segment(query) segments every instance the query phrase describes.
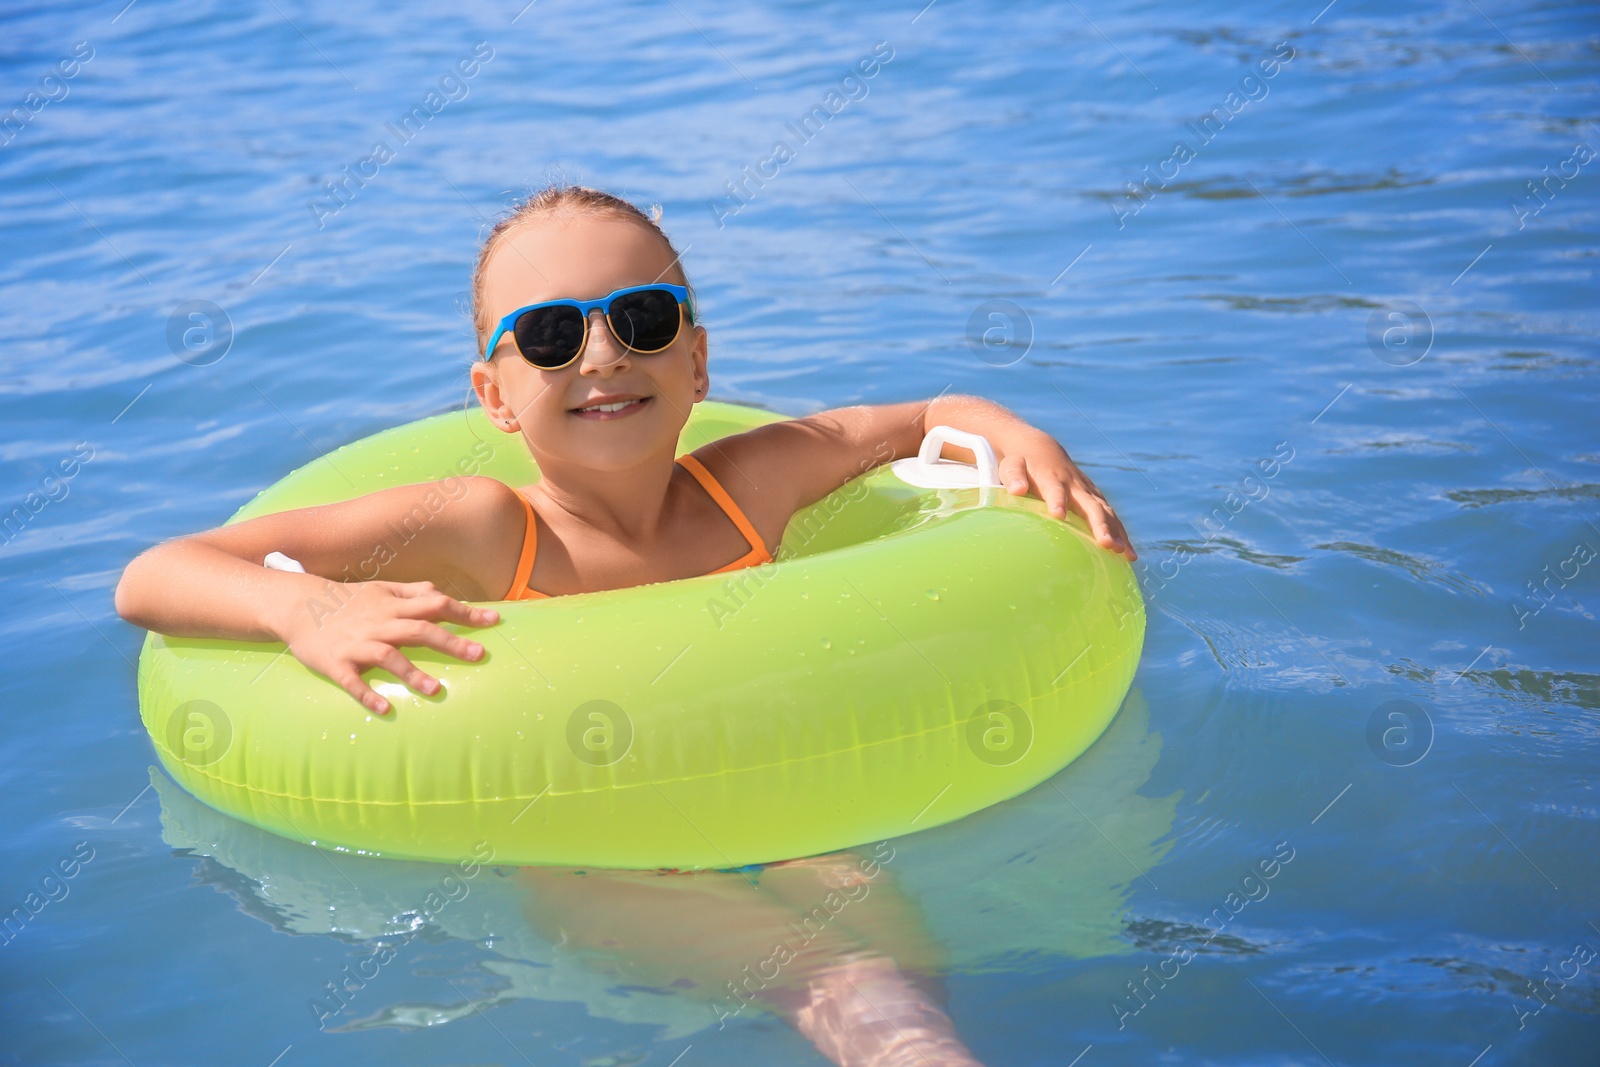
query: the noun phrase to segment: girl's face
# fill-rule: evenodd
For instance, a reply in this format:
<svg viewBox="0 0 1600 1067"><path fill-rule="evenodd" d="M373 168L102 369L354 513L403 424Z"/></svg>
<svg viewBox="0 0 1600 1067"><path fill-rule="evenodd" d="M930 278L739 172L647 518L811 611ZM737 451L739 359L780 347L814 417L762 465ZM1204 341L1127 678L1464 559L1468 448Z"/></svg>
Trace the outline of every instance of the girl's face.
<svg viewBox="0 0 1600 1067"><path fill-rule="evenodd" d="M600 311L591 312L586 343L576 362L554 371L538 369L522 358L509 332L501 338L491 361L476 361L472 373L474 387L489 417L501 430L520 430L534 454L597 470L626 470L664 451L670 456L693 405L705 395L707 346L704 328L684 324L675 342L661 352L641 356L616 341ZM557 298L597 299L621 288L660 281L681 282L682 276L665 242L651 228L625 219L565 212L516 226L497 246L483 272L483 300L489 321L495 322L519 307ZM608 413L580 410L589 405L630 401L620 412Z"/></svg>

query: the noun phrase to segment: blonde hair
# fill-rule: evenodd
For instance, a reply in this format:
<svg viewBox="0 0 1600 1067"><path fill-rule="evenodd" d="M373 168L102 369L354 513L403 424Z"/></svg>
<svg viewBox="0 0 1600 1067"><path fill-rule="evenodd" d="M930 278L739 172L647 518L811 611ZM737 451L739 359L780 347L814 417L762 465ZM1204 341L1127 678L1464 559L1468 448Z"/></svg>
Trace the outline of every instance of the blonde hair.
<svg viewBox="0 0 1600 1067"><path fill-rule="evenodd" d="M480 249L472 276L471 291L472 318L480 352L494 325L489 320L483 297L485 269L492 255L508 234L516 228L535 219L563 212L580 213L635 222L647 226L659 236L673 256L672 270L678 283L689 287L693 306L693 290L682 267L679 253L659 223L661 212L659 206L653 206L648 214L628 201L602 190L557 182L546 186L517 204L494 224Z"/></svg>

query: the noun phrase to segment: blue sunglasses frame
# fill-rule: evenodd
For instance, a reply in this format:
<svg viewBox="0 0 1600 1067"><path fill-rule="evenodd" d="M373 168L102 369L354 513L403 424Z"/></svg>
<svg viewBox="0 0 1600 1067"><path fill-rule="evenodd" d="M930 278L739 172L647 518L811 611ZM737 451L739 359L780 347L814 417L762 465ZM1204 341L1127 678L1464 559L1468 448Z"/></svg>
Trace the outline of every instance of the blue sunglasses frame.
<svg viewBox="0 0 1600 1067"><path fill-rule="evenodd" d="M577 308L583 317L585 331L583 340L572 359L558 367L540 369L559 370L577 360L586 346L590 313L598 308L605 316L610 327L609 313L613 302L620 297L647 290L663 290L674 296L687 312L688 323L692 326L695 320L694 306L687 287L671 283L658 283L621 288L599 299L587 301L563 298L523 306L511 312L500 320L485 349L482 359L489 360L502 336L513 329L516 321L527 312L550 307L563 306ZM625 344L617 340L632 351L638 351Z"/></svg>

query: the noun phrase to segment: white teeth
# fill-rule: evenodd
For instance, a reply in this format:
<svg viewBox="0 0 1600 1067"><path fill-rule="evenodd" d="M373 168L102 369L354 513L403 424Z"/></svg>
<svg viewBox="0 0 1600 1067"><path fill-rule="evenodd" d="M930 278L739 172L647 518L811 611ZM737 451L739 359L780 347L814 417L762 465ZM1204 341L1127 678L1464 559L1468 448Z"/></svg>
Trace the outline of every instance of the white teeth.
<svg viewBox="0 0 1600 1067"><path fill-rule="evenodd" d="M635 401L624 401L590 406L578 409L582 411L617 412Z"/></svg>

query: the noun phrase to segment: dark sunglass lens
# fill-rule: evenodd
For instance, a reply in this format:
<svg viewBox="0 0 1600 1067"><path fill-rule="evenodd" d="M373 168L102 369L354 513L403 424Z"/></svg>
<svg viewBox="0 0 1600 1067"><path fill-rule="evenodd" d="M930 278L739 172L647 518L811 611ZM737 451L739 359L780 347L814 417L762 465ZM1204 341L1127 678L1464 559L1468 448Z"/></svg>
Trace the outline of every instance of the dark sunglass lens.
<svg viewBox="0 0 1600 1067"><path fill-rule="evenodd" d="M525 313L516 320L513 331L519 349L525 358L536 367L557 368L570 362L579 352L584 336L584 318L577 308L566 306L558 306L536 309Z"/></svg>
<svg viewBox="0 0 1600 1067"><path fill-rule="evenodd" d="M609 318L612 330L621 343L634 350L647 353L659 351L671 344L678 334L680 322L679 305L673 294L665 290L653 289L629 294L618 298L612 303Z"/></svg>

